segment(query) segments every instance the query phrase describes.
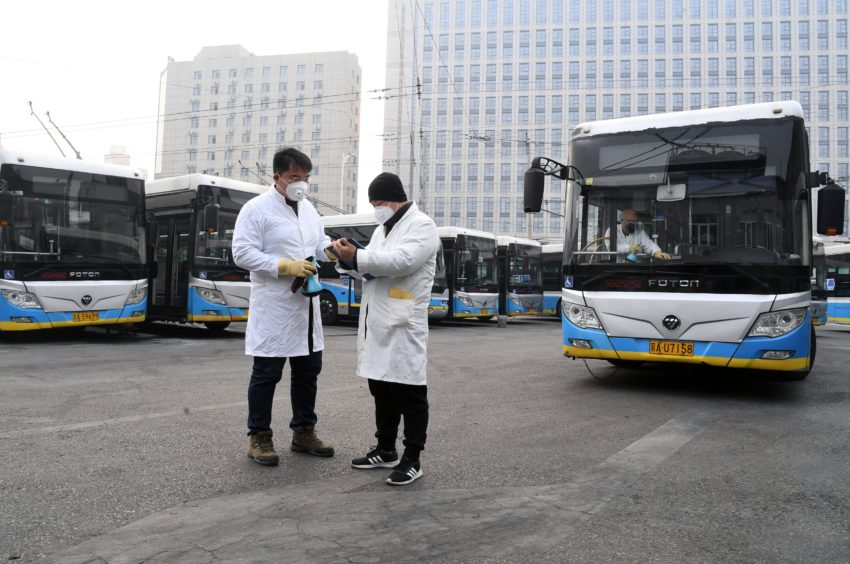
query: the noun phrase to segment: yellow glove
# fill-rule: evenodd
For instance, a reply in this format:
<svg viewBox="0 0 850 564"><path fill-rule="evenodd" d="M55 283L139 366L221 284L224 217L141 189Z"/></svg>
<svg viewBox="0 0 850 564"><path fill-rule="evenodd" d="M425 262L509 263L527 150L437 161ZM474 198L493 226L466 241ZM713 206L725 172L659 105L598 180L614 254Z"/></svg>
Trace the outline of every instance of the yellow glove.
<svg viewBox="0 0 850 564"><path fill-rule="evenodd" d="M641 246L637 244L633 244L629 246L628 251L631 253L640 253L642 250Z"/></svg>
<svg viewBox="0 0 850 564"><path fill-rule="evenodd" d="M670 260L672 256L668 254L661 251L657 251L653 256L658 259L663 260Z"/></svg>
<svg viewBox="0 0 850 564"><path fill-rule="evenodd" d="M317 273L316 267L309 260L287 259L278 259L278 276L292 276L304 278Z"/></svg>

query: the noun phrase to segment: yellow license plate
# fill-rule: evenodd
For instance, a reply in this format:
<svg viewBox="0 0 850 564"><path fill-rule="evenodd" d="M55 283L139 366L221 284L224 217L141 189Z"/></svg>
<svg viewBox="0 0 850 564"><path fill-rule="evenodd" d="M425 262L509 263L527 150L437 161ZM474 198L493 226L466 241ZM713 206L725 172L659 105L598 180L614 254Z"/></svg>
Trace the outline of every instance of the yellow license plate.
<svg viewBox="0 0 850 564"><path fill-rule="evenodd" d="M673 341L650 340L649 351L650 354L681 356L694 356L694 342Z"/></svg>
<svg viewBox="0 0 850 564"><path fill-rule="evenodd" d="M91 312L72 312L72 320L75 322L90 322L99 320L99 312L95 311Z"/></svg>

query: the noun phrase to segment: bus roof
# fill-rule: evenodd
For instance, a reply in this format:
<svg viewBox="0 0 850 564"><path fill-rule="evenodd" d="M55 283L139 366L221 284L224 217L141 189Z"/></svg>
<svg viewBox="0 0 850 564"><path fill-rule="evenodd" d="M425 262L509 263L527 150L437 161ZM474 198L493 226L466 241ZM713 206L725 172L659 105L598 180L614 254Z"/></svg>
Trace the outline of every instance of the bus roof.
<svg viewBox="0 0 850 564"><path fill-rule="evenodd" d="M270 185L261 185L218 176L196 173L149 181L146 184L146 195L174 192L190 191L195 192L199 186L214 186L257 194L262 194L270 189Z"/></svg>
<svg viewBox="0 0 850 564"><path fill-rule="evenodd" d="M837 244L828 244L824 245L824 254L827 256L831 256L850 253L850 243L841 243Z"/></svg>
<svg viewBox="0 0 850 564"><path fill-rule="evenodd" d="M459 235L475 236L480 238L487 239L496 240L496 236L494 233L456 226L442 226L437 228L438 235L442 238L455 238Z"/></svg>
<svg viewBox="0 0 850 564"><path fill-rule="evenodd" d="M85 160L49 156L26 152L26 153L5 149L0 149L0 164L17 164L29 166L87 173L138 179L143 180L139 170L122 165Z"/></svg>
<svg viewBox="0 0 850 564"><path fill-rule="evenodd" d="M552 253L563 254L563 243L554 243L552 244L546 244L542 245L542 251L545 255L545 253Z"/></svg>
<svg viewBox="0 0 850 564"><path fill-rule="evenodd" d="M513 244L517 244L535 247L541 247L541 244L537 241L530 239L522 238L511 236L505 236L501 235L497 237L497 241L498 245L503 246Z"/></svg>
<svg viewBox="0 0 850 564"><path fill-rule="evenodd" d="M340 227L349 226L372 225L377 225L377 222L373 213L359 213L355 214L349 214L329 215L321 217L322 222L325 227Z"/></svg>
<svg viewBox="0 0 850 564"><path fill-rule="evenodd" d="M732 122L759 119L776 119L791 116L803 118L802 106L797 101L779 101L772 102L695 110L661 113L580 123L573 131L573 139L589 136L687 126L721 122Z"/></svg>

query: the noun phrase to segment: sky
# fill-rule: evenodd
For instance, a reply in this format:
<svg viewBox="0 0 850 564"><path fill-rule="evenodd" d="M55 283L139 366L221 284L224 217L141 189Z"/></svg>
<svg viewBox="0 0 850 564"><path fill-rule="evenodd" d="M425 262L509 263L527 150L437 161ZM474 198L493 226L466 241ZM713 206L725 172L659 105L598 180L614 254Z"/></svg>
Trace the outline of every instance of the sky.
<svg viewBox="0 0 850 564"><path fill-rule="evenodd" d="M0 66L3 78L0 88L0 144L8 149L60 156L57 147L30 112L30 100L38 117L43 121L69 158L75 153L48 122L46 111L84 158L101 162L113 144L126 146L132 166L148 170L148 178L153 178L160 73L165 69L169 56L178 61L191 61L203 46L239 44L259 56L305 52L346 50L357 55L362 71L361 132L358 209L366 212L366 185L381 171L383 104L371 90L385 88L387 0L352 0L208 1L150 0L133 2L86 0L79 2L32 0L25 2L3 2L3 31L0 35Z"/></svg>

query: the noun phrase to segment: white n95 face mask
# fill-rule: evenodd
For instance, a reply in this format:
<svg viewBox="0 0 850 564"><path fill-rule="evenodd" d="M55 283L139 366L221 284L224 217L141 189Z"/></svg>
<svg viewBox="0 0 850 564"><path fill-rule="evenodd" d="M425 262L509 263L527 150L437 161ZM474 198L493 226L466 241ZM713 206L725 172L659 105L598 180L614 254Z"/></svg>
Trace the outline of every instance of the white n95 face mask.
<svg viewBox="0 0 850 564"><path fill-rule="evenodd" d="M303 181L299 181L297 182L293 182L287 185L285 189L286 197L293 201L300 201L305 198L309 187L307 183Z"/></svg>
<svg viewBox="0 0 850 564"><path fill-rule="evenodd" d="M374 212L375 218L378 223L382 225L387 221L394 216L396 212L389 206L382 205L374 208Z"/></svg>

